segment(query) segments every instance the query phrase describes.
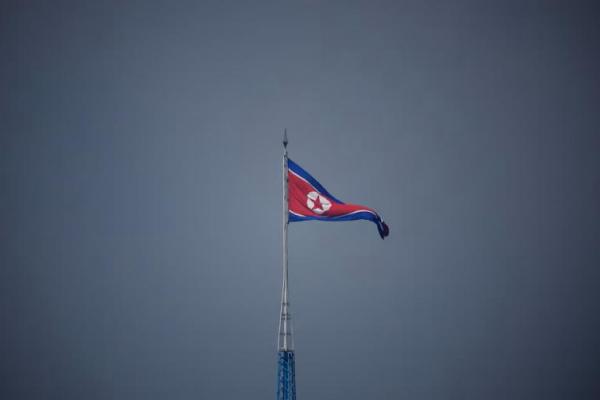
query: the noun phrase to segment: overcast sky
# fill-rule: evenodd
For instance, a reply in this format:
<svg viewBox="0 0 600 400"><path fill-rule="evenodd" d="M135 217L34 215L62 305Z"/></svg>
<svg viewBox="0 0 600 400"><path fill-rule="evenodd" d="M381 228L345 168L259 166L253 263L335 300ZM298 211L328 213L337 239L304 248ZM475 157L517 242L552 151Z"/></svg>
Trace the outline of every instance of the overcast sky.
<svg viewBox="0 0 600 400"><path fill-rule="evenodd" d="M276 346L281 277L281 135L288 128L290 157L314 175L336 198L377 208L392 229L384 242L371 222L295 222L289 229L290 294L295 325L298 399L596 399L600 397L600 79L600 26L594 2L402 2L343 2L3 1L0 9L0 397L7 399L271 399L275 398Z"/></svg>

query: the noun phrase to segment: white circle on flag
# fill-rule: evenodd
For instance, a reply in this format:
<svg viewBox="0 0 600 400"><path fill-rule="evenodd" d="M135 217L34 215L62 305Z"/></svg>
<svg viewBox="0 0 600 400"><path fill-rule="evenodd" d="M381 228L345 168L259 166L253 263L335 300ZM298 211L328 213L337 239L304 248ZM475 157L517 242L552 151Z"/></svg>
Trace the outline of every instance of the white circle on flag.
<svg viewBox="0 0 600 400"><path fill-rule="evenodd" d="M318 214L322 214L331 208L331 202L327 198L314 191L312 191L307 194L307 200L306 204L309 209Z"/></svg>

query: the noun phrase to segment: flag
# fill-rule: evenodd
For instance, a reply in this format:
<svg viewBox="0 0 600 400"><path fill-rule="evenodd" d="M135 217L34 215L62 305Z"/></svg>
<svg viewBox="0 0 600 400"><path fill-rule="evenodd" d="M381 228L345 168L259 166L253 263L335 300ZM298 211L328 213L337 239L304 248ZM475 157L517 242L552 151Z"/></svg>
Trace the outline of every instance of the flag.
<svg viewBox="0 0 600 400"><path fill-rule="evenodd" d="M350 204L344 203L333 196L313 177L306 171L292 160L288 159L288 196L289 222L296 222L310 220L333 221L368 220L373 222L377 225L378 231L382 239L389 235L389 229L381 217L374 209L360 205Z"/></svg>

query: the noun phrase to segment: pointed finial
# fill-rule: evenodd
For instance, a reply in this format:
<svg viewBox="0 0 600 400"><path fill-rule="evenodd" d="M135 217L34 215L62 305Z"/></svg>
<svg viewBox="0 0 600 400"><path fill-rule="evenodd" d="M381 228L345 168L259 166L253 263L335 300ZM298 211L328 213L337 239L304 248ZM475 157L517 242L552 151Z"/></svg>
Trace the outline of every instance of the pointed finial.
<svg viewBox="0 0 600 400"><path fill-rule="evenodd" d="M283 144L285 149L286 148L287 148L288 141L287 136L287 129L284 129Z"/></svg>

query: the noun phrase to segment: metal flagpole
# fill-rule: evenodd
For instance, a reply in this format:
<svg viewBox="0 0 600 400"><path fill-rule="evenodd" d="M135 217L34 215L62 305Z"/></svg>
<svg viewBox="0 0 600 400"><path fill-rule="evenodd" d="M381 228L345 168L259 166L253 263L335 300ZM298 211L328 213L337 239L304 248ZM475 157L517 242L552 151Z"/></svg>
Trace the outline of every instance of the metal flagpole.
<svg viewBox="0 0 600 400"><path fill-rule="evenodd" d="M281 307L278 341L278 373L277 400L295 400L295 361L293 337L293 333L289 308L288 287L288 246L287 242L288 236L288 215L289 211L288 202L288 178L287 131L284 130L283 144L284 148L283 159L283 236L283 277Z"/></svg>
<svg viewBox="0 0 600 400"><path fill-rule="evenodd" d="M283 273L282 296L282 313L281 315L283 332L280 332L280 336L283 340L283 343L280 343L280 350L287 351L291 343L288 343L289 336L291 332L289 330L289 316L288 281L288 246L287 242L288 236L288 165L287 146L288 142L287 137L287 131L284 129L283 147L284 145L283 164L282 172L283 170L283 203L282 207L283 215Z"/></svg>

